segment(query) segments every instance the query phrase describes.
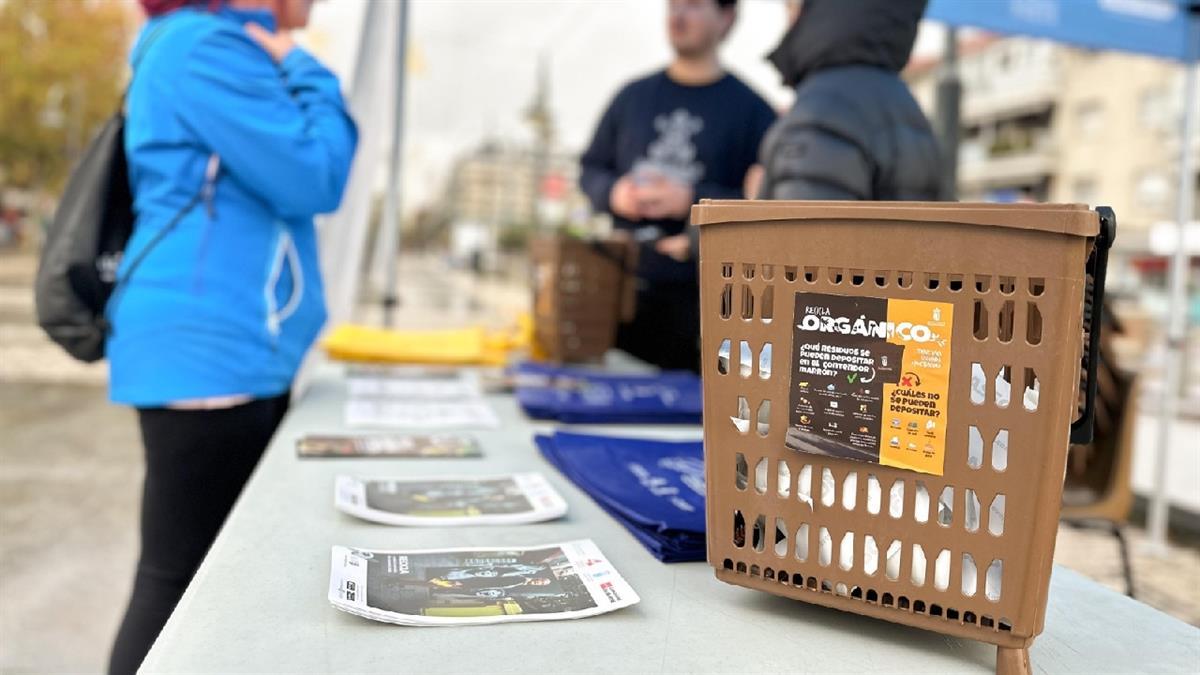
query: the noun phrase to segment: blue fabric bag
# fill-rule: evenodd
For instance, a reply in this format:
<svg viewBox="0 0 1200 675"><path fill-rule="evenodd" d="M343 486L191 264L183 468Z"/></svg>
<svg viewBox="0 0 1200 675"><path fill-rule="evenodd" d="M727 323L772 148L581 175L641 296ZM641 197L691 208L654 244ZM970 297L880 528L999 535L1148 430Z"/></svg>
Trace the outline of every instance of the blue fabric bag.
<svg viewBox="0 0 1200 675"><path fill-rule="evenodd" d="M666 372L650 375L618 375L580 368L562 367L525 363L516 367L516 397L526 414L533 418L578 424L597 423L646 424L699 424L701 420L702 400L700 378L688 372Z"/></svg>
<svg viewBox="0 0 1200 675"><path fill-rule="evenodd" d="M552 435L538 435L535 440L543 456L631 532L651 553L664 562L705 560L705 510L702 441L671 441L625 438L558 432Z"/></svg>

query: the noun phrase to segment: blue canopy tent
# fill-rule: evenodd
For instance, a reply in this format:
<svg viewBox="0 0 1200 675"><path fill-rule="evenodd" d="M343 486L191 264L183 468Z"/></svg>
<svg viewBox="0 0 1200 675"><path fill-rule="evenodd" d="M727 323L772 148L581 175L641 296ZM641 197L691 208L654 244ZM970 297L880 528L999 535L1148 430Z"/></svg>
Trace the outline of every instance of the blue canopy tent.
<svg viewBox="0 0 1200 675"><path fill-rule="evenodd" d="M1167 345L1155 485L1150 512L1149 525L1151 540L1160 550L1165 546L1168 510L1166 485L1169 426L1176 414L1180 384L1182 349L1186 332L1186 294L1188 258L1184 245L1184 227L1193 211L1192 131L1195 124L1196 63L1200 58L1200 0L930 0L925 17L955 27L974 27L1002 34L1014 34L1037 37L1087 48L1130 52L1179 61L1186 70L1180 150L1177 215L1178 244L1171 261L1170 292L1167 321Z"/></svg>

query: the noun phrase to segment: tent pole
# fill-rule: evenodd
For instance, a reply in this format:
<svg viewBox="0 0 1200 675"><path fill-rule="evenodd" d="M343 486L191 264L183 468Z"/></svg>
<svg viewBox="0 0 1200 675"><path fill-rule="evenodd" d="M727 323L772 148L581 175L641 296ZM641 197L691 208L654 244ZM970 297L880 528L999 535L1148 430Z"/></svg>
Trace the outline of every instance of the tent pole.
<svg viewBox="0 0 1200 675"><path fill-rule="evenodd" d="M387 178L384 208L382 216L379 244L384 255L385 278L382 301L382 322L385 327L394 326L394 312L399 303L397 288L398 280L398 262L401 220L399 215L402 174L403 122L407 48L406 50L408 0L399 0L397 8L397 30L395 58L396 75L394 105L394 123Z"/></svg>
<svg viewBox="0 0 1200 675"><path fill-rule="evenodd" d="M1186 297L1190 257L1185 248L1185 226L1191 219L1194 207L1195 173L1192 159L1193 129L1195 125L1196 65L1190 61L1185 63L1185 78L1182 121L1180 132L1180 153L1176 218L1177 242L1170 261L1169 288L1169 300L1166 319L1166 331L1159 424L1157 436L1156 469L1148 520L1150 551L1161 554L1166 552L1169 511L1168 486L1171 426L1177 416L1182 373L1182 353L1187 334L1187 306Z"/></svg>

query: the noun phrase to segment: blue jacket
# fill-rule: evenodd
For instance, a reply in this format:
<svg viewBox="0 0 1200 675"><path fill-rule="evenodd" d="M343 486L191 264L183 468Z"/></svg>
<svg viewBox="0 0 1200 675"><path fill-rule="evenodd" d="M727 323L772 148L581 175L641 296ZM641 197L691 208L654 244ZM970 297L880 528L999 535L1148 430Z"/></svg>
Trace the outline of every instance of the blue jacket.
<svg viewBox="0 0 1200 675"><path fill-rule="evenodd" d="M220 162L210 195L157 243L110 301L108 311L113 328L107 344L112 401L142 407L160 406L178 400L245 394L264 398L287 391L302 359L326 319L313 216L338 208L357 143L357 129L346 111L335 76L298 47L278 65L247 34L242 25L250 20L274 30L271 14L222 7L214 13L184 8L149 21L130 56L136 71L127 96L125 144L137 218L119 273L123 277L131 261L205 184L205 168L214 153Z"/></svg>

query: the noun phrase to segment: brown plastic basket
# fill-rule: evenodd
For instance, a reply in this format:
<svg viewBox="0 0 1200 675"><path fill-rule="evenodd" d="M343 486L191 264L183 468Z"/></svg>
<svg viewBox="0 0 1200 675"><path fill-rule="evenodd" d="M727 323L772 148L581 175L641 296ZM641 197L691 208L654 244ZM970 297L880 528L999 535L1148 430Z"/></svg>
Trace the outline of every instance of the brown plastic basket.
<svg viewBox="0 0 1200 675"><path fill-rule="evenodd" d="M634 271L636 263L636 247L624 241L587 240L561 235L535 238L530 249L534 273L533 288L534 336L539 355L557 362L582 362L600 359L614 345L618 323L632 319L635 298Z"/></svg>
<svg viewBox="0 0 1200 675"><path fill-rule="evenodd" d="M1094 384L1086 385L1079 419L1080 382L1092 383L1097 330L1091 330L1090 306L1099 306L1108 246L1116 232L1111 210L1074 205L1012 205L933 203L752 202L705 200L693 208L692 221L699 226L709 561L722 581L895 622L996 644L998 671L1028 670L1027 647L1043 626L1069 440L1090 435Z"/></svg>

